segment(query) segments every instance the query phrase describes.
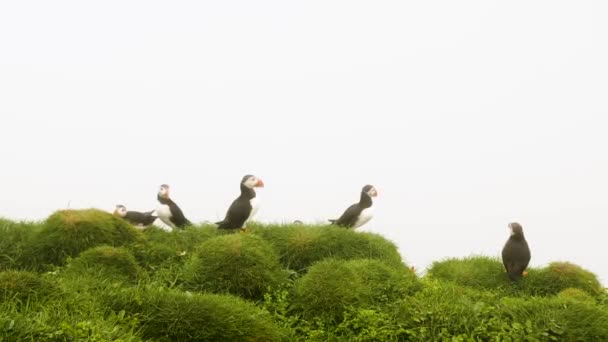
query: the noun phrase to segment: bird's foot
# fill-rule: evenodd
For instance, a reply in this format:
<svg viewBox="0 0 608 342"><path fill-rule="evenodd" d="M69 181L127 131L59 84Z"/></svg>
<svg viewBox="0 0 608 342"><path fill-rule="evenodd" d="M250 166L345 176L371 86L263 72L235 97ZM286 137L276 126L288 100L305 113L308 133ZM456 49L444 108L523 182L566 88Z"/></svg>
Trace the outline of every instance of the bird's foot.
<svg viewBox="0 0 608 342"><path fill-rule="evenodd" d="M248 231L249 230L245 227L241 228L240 229L240 233L247 233Z"/></svg>
<svg viewBox="0 0 608 342"><path fill-rule="evenodd" d="M528 272L527 271L523 271L522 275L525 277L528 276Z"/></svg>

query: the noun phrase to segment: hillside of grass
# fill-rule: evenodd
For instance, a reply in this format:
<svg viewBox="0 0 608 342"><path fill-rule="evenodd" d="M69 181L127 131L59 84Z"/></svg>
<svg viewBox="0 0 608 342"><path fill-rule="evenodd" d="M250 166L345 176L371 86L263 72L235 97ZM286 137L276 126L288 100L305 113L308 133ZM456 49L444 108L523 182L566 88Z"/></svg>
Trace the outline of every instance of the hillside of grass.
<svg viewBox="0 0 608 342"><path fill-rule="evenodd" d="M499 259L482 256L441 260L432 264L423 277L415 273L402 259L394 243L376 234L352 231L331 226L277 225L251 224L247 232L230 234L218 232L214 226L192 226L182 231L168 232L152 227L142 231L102 210L60 210L42 222L18 222L0 219L0 341L500 341L608 341L608 296L595 275L577 265L559 259L544 267L529 269L528 275L515 285L509 281Z"/></svg>

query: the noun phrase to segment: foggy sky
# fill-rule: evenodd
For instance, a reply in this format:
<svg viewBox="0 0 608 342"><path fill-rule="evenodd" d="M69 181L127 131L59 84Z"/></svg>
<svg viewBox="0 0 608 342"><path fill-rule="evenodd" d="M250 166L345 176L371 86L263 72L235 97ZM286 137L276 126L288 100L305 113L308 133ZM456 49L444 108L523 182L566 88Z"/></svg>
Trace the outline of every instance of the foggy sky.
<svg viewBox="0 0 608 342"><path fill-rule="evenodd" d="M540 266L552 261L572 261L600 275L607 284L608 134L608 3L600 1L486 1L398 1L226 1L216 2L104 1L16 1L0 3L0 138L2 195L0 199L0 216L16 219L42 219L57 209L95 207L111 211L118 202L133 210L154 210L158 185L171 184L173 197L191 221L219 221L238 192L242 175L252 173L263 179L267 187L257 192L262 204L257 219L264 222L301 220L315 222L338 217L347 206L357 201L361 187L369 182L379 188L375 218L364 228L396 241L406 262L422 269L441 258L479 254L498 256L508 236L507 223L520 221L532 250L532 266Z"/></svg>

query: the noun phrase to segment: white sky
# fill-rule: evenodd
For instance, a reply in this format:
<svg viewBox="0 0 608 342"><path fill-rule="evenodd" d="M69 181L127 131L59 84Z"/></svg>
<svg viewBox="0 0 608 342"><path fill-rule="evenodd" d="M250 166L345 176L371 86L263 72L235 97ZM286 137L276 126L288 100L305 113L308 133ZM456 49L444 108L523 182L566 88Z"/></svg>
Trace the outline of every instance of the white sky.
<svg viewBox="0 0 608 342"><path fill-rule="evenodd" d="M608 134L608 4L604 1L283 1L93 1L3 1L0 5L0 178L3 182L0 215L16 219L42 219L58 208L98 207L109 211L119 202L134 210L153 210L158 184L170 183L173 197L192 221L220 220L237 193L241 176L251 172L265 180L266 188L258 192L263 205L257 217L263 221L303 220L311 222L334 218L358 198L361 186L370 182L380 190L375 217L365 228L396 240L406 260L421 270L434 260L477 253L498 256L508 235L507 222L521 221L532 250L534 267L558 260L573 261L597 273L608 283Z"/></svg>

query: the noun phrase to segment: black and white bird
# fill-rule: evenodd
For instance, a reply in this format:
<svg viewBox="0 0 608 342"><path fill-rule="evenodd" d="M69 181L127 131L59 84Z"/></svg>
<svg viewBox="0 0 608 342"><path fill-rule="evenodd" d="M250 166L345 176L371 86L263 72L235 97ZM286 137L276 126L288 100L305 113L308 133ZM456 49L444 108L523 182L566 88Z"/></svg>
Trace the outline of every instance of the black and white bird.
<svg viewBox="0 0 608 342"><path fill-rule="evenodd" d="M337 219L332 219L328 220L333 224L347 228L357 229L370 221L373 217L373 209L372 207L373 203L372 198L378 196L378 191L373 185L366 185L361 189L360 201L348 207L342 215Z"/></svg>
<svg viewBox="0 0 608 342"><path fill-rule="evenodd" d="M145 212L131 211L127 211L127 208L123 205L116 205L115 209L113 214L118 217L122 218L134 225L138 225L147 226L152 225L157 218L158 217L153 215L154 211Z"/></svg>
<svg viewBox="0 0 608 342"><path fill-rule="evenodd" d="M504 246L502 252L502 258L503 264L508 274L509 280L516 281L523 276L531 258L531 253L527 242L524 236L522 227L519 223L513 222L508 225L511 231L511 235Z"/></svg>
<svg viewBox="0 0 608 342"><path fill-rule="evenodd" d="M240 196L233 201L228 210L223 221L216 222L218 229L244 229L247 222L248 221L255 216L259 208L259 204L256 196L255 187L264 187L263 181L259 178L253 175L245 175L242 179L240 185Z"/></svg>
<svg viewBox="0 0 608 342"><path fill-rule="evenodd" d="M160 205L156 211L159 219L167 225L174 229L176 228L183 229L188 225L192 224L184 215L182 211L174 201L170 197L170 188L168 184L164 184L160 186L157 196Z"/></svg>

